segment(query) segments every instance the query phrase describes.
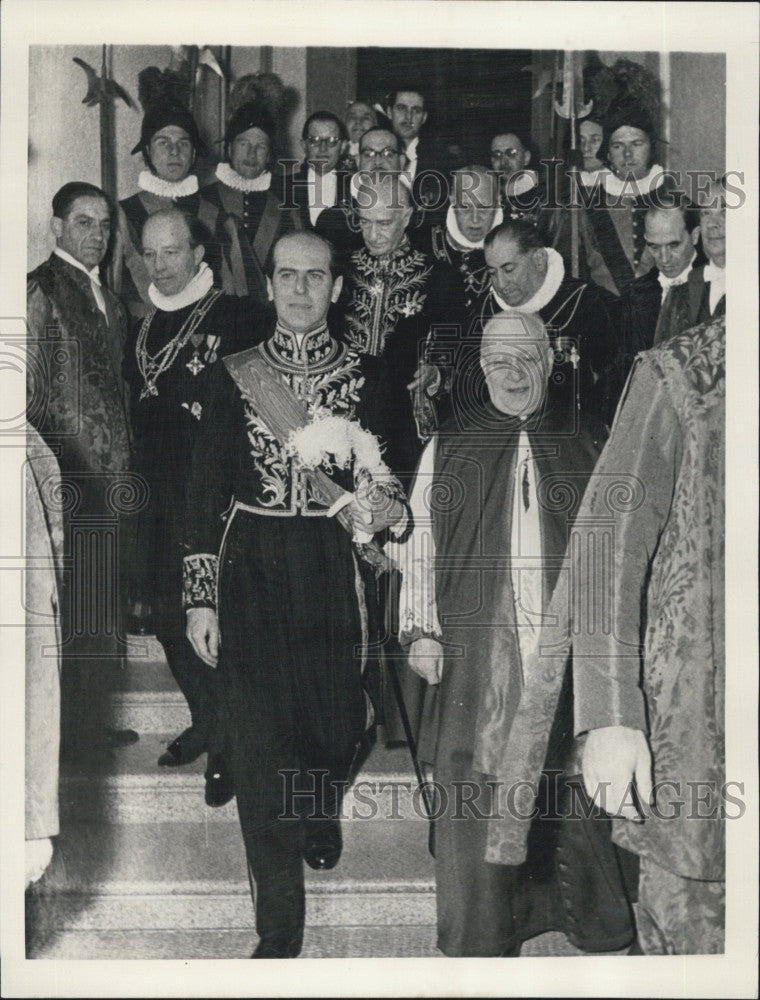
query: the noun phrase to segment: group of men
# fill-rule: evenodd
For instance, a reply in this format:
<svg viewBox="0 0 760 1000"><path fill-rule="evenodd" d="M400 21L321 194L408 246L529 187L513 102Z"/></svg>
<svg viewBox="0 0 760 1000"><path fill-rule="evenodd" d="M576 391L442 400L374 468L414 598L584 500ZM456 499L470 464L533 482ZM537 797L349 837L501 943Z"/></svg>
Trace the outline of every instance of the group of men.
<svg viewBox="0 0 760 1000"><path fill-rule="evenodd" d="M271 155L275 124L265 106L245 104L230 117L215 181L201 190L191 168L203 143L190 113L174 106L147 110L136 150L146 162L137 193L116 208L100 189L78 181L65 184L53 198L54 254L29 275L30 420L53 447L79 502L63 506L66 543L76 565L89 559L75 538L105 539L104 519L116 520L132 555L100 608L75 570L64 603L64 696L76 716L63 735L74 754L135 739L129 731L96 732L104 720L85 708L103 658L118 658L123 605L146 612L191 710L192 725L169 744L158 764L179 767L207 752L206 803L215 806L236 798L256 906L257 957L294 957L301 951L305 919L304 864L332 869L341 856L340 799L373 732L369 649L383 648L384 668L400 670L407 733L446 805L432 818L440 949L447 955L516 955L527 938L553 928L591 952L638 948L646 953L722 951L723 851L722 582L725 193L717 182L699 210L674 192L649 200L648 122L628 106L601 127L613 177L640 187L586 226L586 269L618 278L619 286L572 276L562 249L563 222L535 214L540 178L518 133L508 127L490 143L491 170L477 162L447 171L427 157L425 96L413 87L392 93L384 112L357 100L344 117L317 111L303 125L303 165L281 176ZM702 825L661 809L691 782L708 782L716 808ZM425 175L444 179L447 197L439 205ZM109 251L117 284L110 290L100 269ZM138 477L129 502L118 490L131 473ZM617 817L614 838L600 806ZM394 708L374 705L390 726Z"/></svg>

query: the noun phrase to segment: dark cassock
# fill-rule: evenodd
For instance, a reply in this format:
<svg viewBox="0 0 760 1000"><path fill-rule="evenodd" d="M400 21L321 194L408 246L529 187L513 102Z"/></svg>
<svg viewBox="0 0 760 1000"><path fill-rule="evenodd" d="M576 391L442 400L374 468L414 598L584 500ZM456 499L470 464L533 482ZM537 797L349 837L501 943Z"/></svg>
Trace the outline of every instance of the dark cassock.
<svg viewBox="0 0 760 1000"><path fill-rule="evenodd" d="M126 648L119 637L124 562L123 519L133 503L139 505L141 492L130 473L132 444L128 412L128 392L120 371L128 325L122 303L101 283L97 267L90 270L59 248L27 277L27 418L58 457L65 493L59 498L64 525L64 555L74 560L73 571L64 577L62 591L62 741L64 752L87 748L100 737L107 712L105 679L109 668L116 668ZM113 576L113 558L119 573Z"/></svg>
<svg viewBox="0 0 760 1000"><path fill-rule="evenodd" d="M386 459L395 473L407 482L414 470L424 442L434 428L437 416L430 396L421 401L407 389L423 359L434 360L438 338L449 341L461 331L464 321L464 309L461 283L453 266L412 247L405 235L402 242L388 254L373 256L365 247L352 256L347 277L348 287L344 334L347 343L363 354L382 357L387 368L390 395L395 404L386 429L387 446Z"/></svg>
<svg viewBox="0 0 760 1000"><path fill-rule="evenodd" d="M216 609L221 645L218 667L223 703L223 739L232 769L261 942L282 949L282 958L300 952L305 906L303 863L309 836L340 807L340 782L345 782L372 718L362 679L368 643L367 546L358 547L334 514L325 486L354 492L358 459L344 469L338 462L319 466L322 485L305 469L306 452L298 450L299 461L284 447L290 430L312 424L316 409L324 419L310 448L319 455L339 449L329 421L358 421L366 431L383 433L385 383L377 359L367 358L333 338L326 325L299 338L279 323L268 341L216 364L189 482L184 565L185 607ZM390 475L391 490L401 490Z"/></svg>
<svg viewBox="0 0 760 1000"><path fill-rule="evenodd" d="M182 603L182 535L185 517L185 493L193 449L207 417L210 372L216 359L261 339L257 331L259 309L254 301L226 295L212 285L211 270L204 264L180 293L164 296L151 285L151 308L133 330L124 358L124 375L131 388L131 412L135 444L135 468L149 486L147 505L138 513L135 528L136 557L131 586L133 602L150 611L150 623L165 652L170 669L189 706L193 725L176 743L177 763L184 763L210 748L216 719L215 673L197 657L185 635L185 618Z"/></svg>
<svg viewBox="0 0 760 1000"><path fill-rule="evenodd" d="M419 743L419 758L432 767L438 947L447 956L498 956L519 954L521 942L548 930L563 931L575 946L592 953L625 948L633 937L632 916L622 872L625 862L610 842L610 823L586 800L579 774L579 747L573 736L566 574L560 572L572 522L604 438L604 427L584 414L575 422L562 406L552 402L524 419L498 411L480 382L479 406L455 413L425 447L410 500L414 527L398 558L404 574L399 610L402 644L429 637L442 645L441 681L427 686Z"/></svg>
<svg viewBox="0 0 760 1000"><path fill-rule="evenodd" d="M288 211L295 210L300 220L300 228L309 230L314 229L322 212L341 203L347 197L350 173L335 169L319 175L308 162L303 162L295 171L283 177L283 196L282 207Z"/></svg>
<svg viewBox="0 0 760 1000"><path fill-rule="evenodd" d="M716 953L725 948L725 508L725 316L677 335L637 358L609 439L587 491L576 526L577 543L573 582L578 598L574 644L575 727L578 734L609 727L624 727L644 734L651 753L654 799L643 805L643 823L614 819L615 842L640 855L638 930L644 954ZM583 609L598 606L600 593L612 596L609 628L594 630ZM609 559L596 558L612 531L614 540ZM701 788L700 806L689 806L690 789Z"/></svg>
<svg viewBox="0 0 760 1000"><path fill-rule="evenodd" d="M478 310L489 291L490 283L482 243L474 243L465 237L457 223L453 206L449 205L445 220L434 223L425 234L429 240L427 249L437 261L442 261L454 267L460 276L464 291L464 305L468 314ZM503 219L503 210L498 210L491 228L500 225Z"/></svg>
<svg viewBox="0 0 760 1000"><path fill-rule="evenodd" d="M548 268L543 284L531 299L517 306L508 306L492 287L478 310L470 315L465 342L456 361L452 393L458 393L457 406L465 405L473 372L477 379L481 330L490 317L503 310L515 310L524 314L535 313L543 320L555 353L555 363L549 387L550 398L566 406L573 403L607 423L611 421L622 385L614 376L620 338L615 330L612 316L614 312L609 295L593 284L570 278L560 253L547 247Z"/></svg>
<svg viewBox="0 0 760 1000"><path fill-rule="evenodd" d="M709 260L707 263L692 268L685 283L669 290L663 301L653 339L653 346L657 346L661 343L698 325L716 320L725 315L726 308L725 287L725 270Z"/></svg>

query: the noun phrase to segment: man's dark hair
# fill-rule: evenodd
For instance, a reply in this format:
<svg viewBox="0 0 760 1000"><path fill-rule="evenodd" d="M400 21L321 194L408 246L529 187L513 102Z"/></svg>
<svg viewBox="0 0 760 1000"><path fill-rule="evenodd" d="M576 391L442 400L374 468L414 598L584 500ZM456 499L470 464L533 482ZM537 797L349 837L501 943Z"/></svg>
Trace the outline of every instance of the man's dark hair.
<svg viewBox="0 0 760 1000"><path fill-rule="evenodd" d="M316 111L307 118L302 129L302 140L308 139L308 133L310 125L317 121L329 122L333 123L338 127L340 140L344 141L348 141L348 133L345 125L338 116L331 112L327 111Z"/></svg>
<svg viewBox="0 0 760 1000"><path fill-rule="evenodd" d="M341 271L336 261L335 249L333 243L320 234L312 230L296 230L282 235L274 243L268 256L265 269L267 275L270 279L274 276L275 254L277 248L283 241L299 237L306 238L316 241L323 245L329 251L329 269L333 282L341 275Z"/></svg>
<svg viewBox="0 0 760 1000"><path fill-rule="evenodd" d="M393 91L389 92L386 99L388 108L392 108L395 104L400 93L415 93L422 97L423 107L427 110L427 104L425 92L416 84L409 83L397 87Z"/></svg>
<svg viewBox="0 0 760 1000"><path fill-rule="evenodd" d="M658 193L654 203L648 212L676 210L682 214L687 233L692 233L700 223L699 208L687 196L683 191L671 190L663 193Z"/></svg>
<svg viewBox="0 0 760 1000"><path fill-rule="evenodd" d="M391 135L396 144L396 148L398 152L402 152L399 148L399 140L392 128L379 125L367 129L361 136L359 144L361 153L361 144L363 139L368 135L375 132L381 132Z"/></svg>
<svg viewBox="0 0 760 1000"><path fill-rule="evenodd" d="M502 237L512 240L516 243L521 253L527 253L533 250L546 247L536 226L531 222L524 219L507 219L487 234L484 240L484 249L489 248L497 238Z"/></svg>
<svg viewBox="0 0 760 1000"><path fill-rule="evenodd" d="M142 239L142 233L148 221L156 217L173 218L181 218L187 227L190 246L194 248L200 245L208 249L214 238L207 225L195 216L177 207L164 208L146 218L143 224L140 235Z"/></svg>
<svg viewBox="0 0 760 1000"><path fill-rule="evenodd" d="M515 136L520 142L525 150L533 153L534 149L531 138L526 131L521 128L508 125L498 126L491 131L491 137L489 141L489 150L490 144L496 136L510 134Z"/></svg>
<svg viewBox="0 0 760 1000"><path fill-rule="evenodd" d="M64 185L57 191L52 200L53 216L61 219L65 219L77 199L83 197L94 197L102 199L108 206L109 213L113 216L114 206L110 197L102 190L96 186L86 182L74 181Z"/></svg>

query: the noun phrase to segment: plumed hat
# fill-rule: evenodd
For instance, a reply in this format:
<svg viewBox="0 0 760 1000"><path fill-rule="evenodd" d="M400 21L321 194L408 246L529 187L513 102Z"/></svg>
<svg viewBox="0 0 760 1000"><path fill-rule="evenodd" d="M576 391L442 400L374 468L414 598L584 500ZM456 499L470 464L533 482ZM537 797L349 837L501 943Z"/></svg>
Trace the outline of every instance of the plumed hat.
<svg viewBox="0 0 760 1000"><path fill-rule="evenodd" d="M630 127L640 129L652 140L656 139L655 127L651 115L639 102L632 98L626 98L611 105L603 122L604 131L608 140L616 130L622 127Z"/></svg>
<svg viewBox="0 0 760 1000"><path fill-rule="evenodd" d="M244 104L237 108L228 122L223 141L227 145L233 142L236 137L251 128L258 128L265 132L272 142L274 138L275 128L274 119L268 109L258 102L252 101Z"/></svg>
<svg viewBox="0 0 760 1000"><path fill-rule="evenodd" d="M157 104L148 108L142 122L140 140L132 150L132 154L142 151L146 151L153 136L162 129L168 126L176 126L182 128L188 135L197 154L207 154L207 149L201 137L196 123L192 115L186 108L172 104Z"/></svg>

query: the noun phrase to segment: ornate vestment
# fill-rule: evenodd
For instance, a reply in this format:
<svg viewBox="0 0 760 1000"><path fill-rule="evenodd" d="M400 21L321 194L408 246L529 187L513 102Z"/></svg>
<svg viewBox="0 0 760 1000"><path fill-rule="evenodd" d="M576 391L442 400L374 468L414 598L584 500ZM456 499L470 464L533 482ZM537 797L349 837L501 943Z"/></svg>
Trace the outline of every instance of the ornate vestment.
<svg viewBox="0 0 760 1000"><path fill-rule="evenodd" d="M576 731L621 725L645 731L651 746L656 794L656 811L646 810L643 824L616 821L616 841L674 873L691 878L714 880L725 879L724 807L725 757L724 743L725 629L724 583L725 477L725 318L688 331L641 355L634 368L608 443L590 483L579 518L587 525L576 549L598 554L593 577L578 563L575 578L582 609L607 608L609 617L591 632L585 614L577 622L575 661ZM692 791L695 782L703 784L696 817Z"/></svg>

